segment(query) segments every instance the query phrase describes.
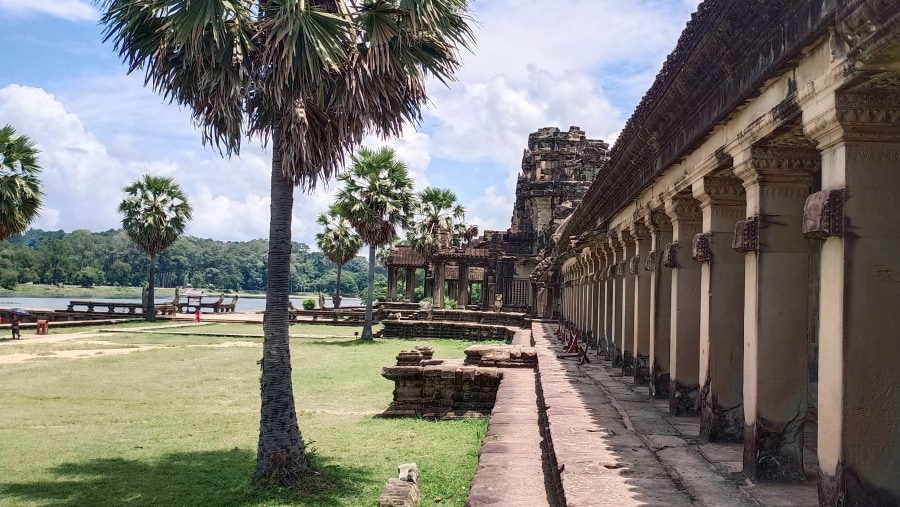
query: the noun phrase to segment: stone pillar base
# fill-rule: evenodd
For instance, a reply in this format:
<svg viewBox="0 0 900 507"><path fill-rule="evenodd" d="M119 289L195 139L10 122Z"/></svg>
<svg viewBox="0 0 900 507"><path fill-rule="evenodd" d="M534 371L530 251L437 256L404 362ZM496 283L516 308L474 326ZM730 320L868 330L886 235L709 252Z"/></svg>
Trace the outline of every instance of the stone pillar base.
<svg viewBox="0 0 900 507"><path fill-rule="evenodd" d="M716 396L712 394L710 387L710 381L708 378L701 391L701 410L700 437L709 442L723 442L736 443L743 442L743 430L744 422L742 405L730 407L723 407L719 402Z"/></svg>
<svg viewBox="0 0 900 507"><path fill-rule="evenodd" d="M649 356L638 354L635 365L634 376L634 383L638 385L647 385L650 383L650 379Z"/></svg>
<svg viewBox="0 0 900 507"><path fill-rule="evenodd" d="M670 375L668 372L660 373L657 369L653 373L650 387L652 396L656 399L669 399L669 391Z"/></svg>
<svg viewBox="0 0 900 507"><path fill-rule="evenodd" d="M700 414L700 389L699 385L682 385L677 380L671 379L669 384L669 398L670 414L677 416L695 416Z"/></svg>
<svg viewBox="0 0 900 507"><path fill-rule="evenodd" d="M744 426L744 447L743 466L744 474L755 482L799 482L805 480L802 451L804 443L803 428L806 416L805 411L786 423L774 423L757 416L755 424Z"/></svg>
<svg viewBox="0 0 900 507"><path fill-rule="evenodd" d="M634 375L634 358L631 351L625 351L623 356L622 369L624 375Z"/></svg>

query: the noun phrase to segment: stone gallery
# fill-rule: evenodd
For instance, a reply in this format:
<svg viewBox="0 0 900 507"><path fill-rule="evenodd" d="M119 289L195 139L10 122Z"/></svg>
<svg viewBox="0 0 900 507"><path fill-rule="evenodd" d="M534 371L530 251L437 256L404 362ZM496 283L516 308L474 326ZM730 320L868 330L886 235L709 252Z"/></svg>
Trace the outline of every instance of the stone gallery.
<svg viewBox="0 0 900 507"><path fill-rule="evenodd" d="M651 395L668 398L671 414L701 415L701 437L712 441L743 441L743 473L753 481L804 481L804 452L817 454L819 498L822 505L900 505L900 310L900 137L900 3L894 0L704 1L572 214L555 232L556 244L547 247L547 308L594 338L596 347L613 356L637 382L646 381ZM647 364L646 377L634 366Z"/></svg>

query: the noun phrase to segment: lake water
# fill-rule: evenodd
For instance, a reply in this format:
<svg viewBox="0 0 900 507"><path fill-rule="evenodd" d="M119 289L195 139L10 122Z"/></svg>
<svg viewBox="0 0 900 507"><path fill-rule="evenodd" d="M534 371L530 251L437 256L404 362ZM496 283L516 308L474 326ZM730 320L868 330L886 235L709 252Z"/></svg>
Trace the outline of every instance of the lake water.
<svg viewBox="0 0 900 507"><path fill-rule="evenodd" d="M139 299L84 298L40 298L18 297L0 297L0 307L17 307L37 309L66 310L70 300L89 301L105 301L130 302L139 303ZM236 312L255 312L265 310L266 297L253 298L245 297L239 299L236 306ZM342 307L363 305L362 301L357 298L344 297L341 302ZM303 298L293 296L291 300L296 308L302 308ZM171 296L166 298L155 298L156 303L164 303L173 301ZM332 308L331 297L325 297L325 308ZM218 296L204 297L204 302L214 302ZM230 302L230 297L226 297L226 302Z"/></svg>

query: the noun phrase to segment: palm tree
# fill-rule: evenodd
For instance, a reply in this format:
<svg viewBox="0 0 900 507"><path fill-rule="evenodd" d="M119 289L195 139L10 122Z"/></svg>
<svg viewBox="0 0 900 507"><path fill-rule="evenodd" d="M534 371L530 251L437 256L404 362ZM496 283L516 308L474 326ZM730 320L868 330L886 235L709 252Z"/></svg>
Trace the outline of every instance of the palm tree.
<svg viewBox="0 0 900 507"><path fill-rule="evenodd" d="M417 210L416 227L407 231L407 239L414 250L420 254L426 262L432 262L434 256L440 249L450 246L460 246L466 233L465 210L463 206L458 203L456 194L448 189L428 187L418 194L420 204ZM433 299L436 303L442 299L438 291L443 291L443 287L434 286Z"/></svg>
<svg viewBox="0 0 900 507"><path fill-rule="evenodd" d="M341 300L341 274L343 265L353 259L362 247L363 243L361 237L354 231L352 226L347 219L339 215L335 209L331 208L328 212L320 215L316 221L325 229L321 232L316 234L317 245L325 256L337 265L337 277L333 303L334 308L339 308Z"/></svg>
<svg viewBox="0 0 900 507"><path fill-rule="evenodd" d="M147 299L144 310L145 320L155 321L154 293L156 260L159 254L173 244L184 231L186 224L192 217L193 210L180 186L168 177L145 175L123 189L126 195L117 209L123 214L122 225L129 238L150 256Z"/></svg>
<svg viewBox="0 0 900 507"><path fill-rule="evenodd" d="M14 128L8 124L0 128L0 240L25 231L29 225L38 215L43 195L38 177L41 170L38 161L39 152L35 147L35 143L24 135L17 135Z"/></svg>
<svg viewBox="0 0 900 507"><path fill-rule="evenodd" d="M334 206L341 215L346 217L369 247L369 268L365 321L361 339L372 340L372 310L376 249L381 246L390 245L400 228L411 227L416 201L411 179L405 163L397 159L393 148L383 147L376 151L362 147L352 158L352 163L346 172L337 177L345 185L338 191Z"/></svg>
<svg viewBox="0 0 900 507"><path fill-rule="evenodd" d="M205 0L197 3L180 0L94 0L104 5L105 40L111 40L131 71L144 70L145 81L164 96L190 110L206 142L219 148L226 155L238 154L245 134L272 141L271 194L266 313L261 382L261 418L254 484L292 485L310 471L298 425L292 388L288 325L289 316L291 221L294 185L311 192L320 180L328 180L343 167L345 153L351 153L368 134L398 136L406 123L418 121L421 107L428 102L424 81L430 76L445 84L453 79L459 67L458 48L469 48L474 39L469 23L469 0Z"/></svg>

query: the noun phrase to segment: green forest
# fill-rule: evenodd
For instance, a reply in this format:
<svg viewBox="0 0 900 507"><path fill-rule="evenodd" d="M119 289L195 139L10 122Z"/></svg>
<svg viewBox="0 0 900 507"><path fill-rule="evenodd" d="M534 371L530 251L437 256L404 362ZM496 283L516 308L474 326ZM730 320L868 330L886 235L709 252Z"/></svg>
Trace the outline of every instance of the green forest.
<svg viewBox="0 0 900 507"><path fill-rule="evenodd" d="M18 284L32 283L80 285L86 287L98 285L125 286L140 286L147 282L149 257L132 242L122 229L95 233L84 229L71 232L30 229L24 233L0 242L0 286L13 291ZM234 291L266 291L267 241L261 239L239 242L227 242L183 236L158 257L156 272L156 287L190 286L201 288ZM292 247L291 270L291 291L298 293L320 291L330 295L335 291L337 266L320 252L311 250L307 244L294 242ZM355 296L366 288L367 261L359 255L343 267L341 294ZM382 265L376 265L376 292L382 292L386 286L386 271Z"/></svg>

